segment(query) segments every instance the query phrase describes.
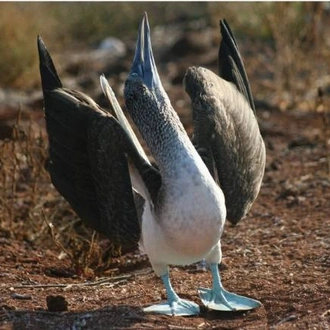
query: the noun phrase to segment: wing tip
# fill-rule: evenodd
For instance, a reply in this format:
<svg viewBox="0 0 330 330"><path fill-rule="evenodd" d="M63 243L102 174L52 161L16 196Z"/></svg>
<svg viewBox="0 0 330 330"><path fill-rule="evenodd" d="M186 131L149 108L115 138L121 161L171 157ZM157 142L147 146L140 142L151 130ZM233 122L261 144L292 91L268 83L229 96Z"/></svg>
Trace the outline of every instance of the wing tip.
<svg viewBox="0 0 330 330"><path fill-rule="evenodd" d="M245 97L255 114L256 111L251 89L249 81L240 52L238 48L237 42L233 33L226 19L221 19L219 22L220 27L220 31L222 38L219 49L218 58L218 67L219 75L226 80L231 82L235 84L238 89Z"/></svg>
<svg viewBox="0 0 330 330"><path fill-rule="evenodd" d="M237 43L232 31L226 19L224 18L219 21L220 29L221 34L224 39L230 42L230 44L231 44L237 48Z"/></svg>
<svg viewBox="0 0 330 330"><path fill-rule="evenodd" d="M59 78L52 59L47 49L43 40L40 35L37 35L37 43L39 58L39 64L42 87L43 91L47 90L51 90L57 88L62 88L62 84Z"/></svg>
<svg viewBox="0 0 330 330"><path fill-rule="evenodd" d="M219 64L226 57L230 56L234 58L235 62L240 61L242 61L238 48L236 40L230 27L228 23L225 19L221 19L219 23L220 27L220 31L222 38L220 45L219 52Z"/></svg>

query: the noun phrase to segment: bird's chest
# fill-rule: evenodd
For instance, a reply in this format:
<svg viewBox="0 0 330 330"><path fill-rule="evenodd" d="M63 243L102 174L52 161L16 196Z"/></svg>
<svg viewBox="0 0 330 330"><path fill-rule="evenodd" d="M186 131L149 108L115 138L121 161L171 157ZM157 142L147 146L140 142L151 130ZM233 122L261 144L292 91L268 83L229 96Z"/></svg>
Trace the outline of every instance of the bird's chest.
<svg viewBox="0 0 330 330"><path fill-rule="evenodd" d="M165 201L164 206L160 208L158 214L156 215L158 224L162 229L168 243L178 249L191 249L192 254L209 248L219 241L225 220L225 209L224 198L221 190L212 183L206 182L199 176L188 181L178 182L176 186L171 189L167 189L167 193L164 197Z"/></svg>

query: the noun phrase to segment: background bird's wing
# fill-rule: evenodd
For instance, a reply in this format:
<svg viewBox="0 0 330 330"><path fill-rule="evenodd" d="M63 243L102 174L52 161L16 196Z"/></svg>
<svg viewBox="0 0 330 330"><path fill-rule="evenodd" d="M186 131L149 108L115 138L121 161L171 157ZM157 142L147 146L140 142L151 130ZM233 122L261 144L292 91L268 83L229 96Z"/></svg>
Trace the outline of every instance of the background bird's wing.
<svg viewBox="0 0 330 330"><path fill-rule="evenodd" d="M117 246L121 246L125 249L135 247L140 237L140 229L135 201L142 207L141 198L133 192L128 169L128 157L142 172L142 176L147 172L144 167L151 166L142 161L133 143L116 118L100 109L93 100L81 93L61 88L61 83L51 59L41 39L38 37L38 45L40 61L40 68L44 97L46 124L49 140L49 157L48 168L53 184L69 203L81 219L99 232L105 235Z"/></svg>
<svg viewBox="0 0 330 330"><path fill-rule="evenodd" d="M220 27L222 38L220 45L218 56L219 76L228 81L234 83L238 90L243 94L255 113L255 107L251 90L250 86L241 56L239 52L237 44L234 36L226 20L220 20Z"/></svg>

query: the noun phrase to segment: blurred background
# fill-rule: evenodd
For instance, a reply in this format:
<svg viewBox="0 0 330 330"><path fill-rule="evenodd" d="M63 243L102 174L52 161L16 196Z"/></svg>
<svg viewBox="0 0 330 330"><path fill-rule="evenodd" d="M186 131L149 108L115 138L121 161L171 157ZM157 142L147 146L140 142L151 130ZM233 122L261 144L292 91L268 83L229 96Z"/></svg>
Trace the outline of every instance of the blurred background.
<svg viewBox="0 0 330 330"><path fill-rule="evenodd" d="M139 22L144 11L148 12L154 38L154 50L173 49L172 55L182 58L186 55L183 48L187 45L191 55L208 51L212 46L216 49L219 39L218 19L226 18L230 24L244 53L250 51L256 64L245 63L249 73L264 71L272 83L275 79L277 91L289 91L295 95L301 84L311 87L316 83L320 83L318 75L328 69L330 44L329 33L329 17L330 7L329 2L259 3L188 2L100 3L44 3L0 3L0 87L28 89L39 86L39 78L37 66L36 35L41 34L52 55L62 54L58 67L64 64L83 50L91 50L102 46L102 41L109 37L117 38L124 43L122 55L132 48ZM184 41L182 39L186 31L190 32ZM181 53L176 43L181 41ZM204 31L204 34L191 34ZM259 47L263 43L263 50Z"/></svg>
<svg viewBox="0 0 330 330"><path fill-rule="evenodd" d="M263 110L262 116L269 130L268 118L271 111L287 112L291 111L304 113L324 111L322 143L329 149L329 115L325 101L330 92L330 2L272 2L252 3L198 2L70 3L32 3L14 3L0 3L0 221L0 234L5 237L14 237L45 246L54 244L49 238L49 232L75 264L96 268L104 258L105 247L93 249L100 259L90 257L95 238L91 231L86 230L68 205L53 188L44 167L47 156L47 137L45 133L36 41L37 35L41 35L53 59L64 86L77 89L90 95L102 106L108 106L99 88L99 75L104 72L122 105L123 85L132 62L138 25L144 12L148 13L156 62L164 86L186 129L191 132L190 102L182 87L182 82L186 69L191 65L202 65L217 73L217 56L220 39L219 20L225 18L229 23L236 37L247 71L258 111Z"/></svg>

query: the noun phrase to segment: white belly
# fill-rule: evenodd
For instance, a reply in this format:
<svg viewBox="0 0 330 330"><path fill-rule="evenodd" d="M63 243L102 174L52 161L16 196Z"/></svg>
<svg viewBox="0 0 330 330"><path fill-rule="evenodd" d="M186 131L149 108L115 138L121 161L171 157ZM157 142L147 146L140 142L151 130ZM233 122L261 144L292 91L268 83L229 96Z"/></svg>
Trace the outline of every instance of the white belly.
<svg viewBox="0 0 330 330"><path fill-rule="evenodd" d="M147 204L144 212L142 225L143 249L147 253L155 271L159 275L163 274L168 265L184 265L199 261L206 257L210 252L219 242L225 221L226 213L223 193L215 183L210 181L206 184L200 177L197 181L192 180L189 184L173 190L166 196L162 207L155 213L150 209L150 205Z"/></svg>

